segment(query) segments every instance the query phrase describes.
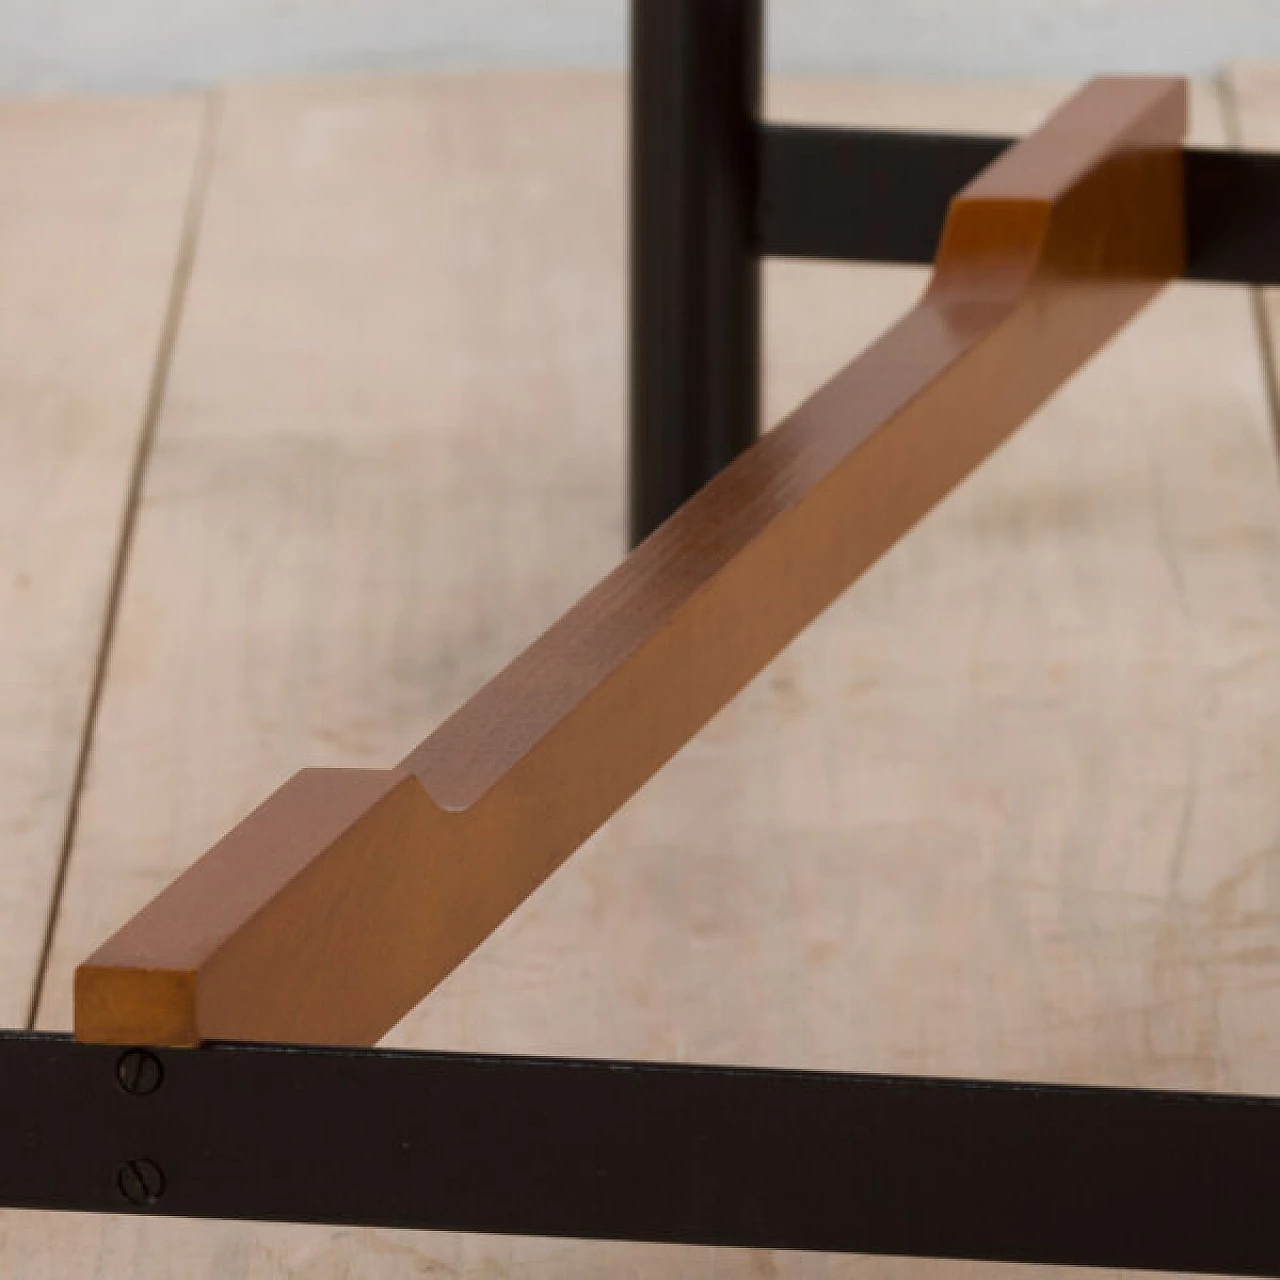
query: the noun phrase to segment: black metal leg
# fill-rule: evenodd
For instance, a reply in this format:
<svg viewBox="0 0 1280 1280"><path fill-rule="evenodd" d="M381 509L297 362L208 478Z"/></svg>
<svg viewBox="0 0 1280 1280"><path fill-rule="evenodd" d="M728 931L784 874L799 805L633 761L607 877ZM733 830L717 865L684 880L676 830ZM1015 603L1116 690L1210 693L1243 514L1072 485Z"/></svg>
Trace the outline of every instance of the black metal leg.
<svg viewBox="0 0 1280 1280"><path fill-rule="evenodd" d="M763 0L632 0L630 407L630 540L640 541L756 437L759 412L759 264L753 228L756 188L754 128L759 114L762 77Z"/></svg>

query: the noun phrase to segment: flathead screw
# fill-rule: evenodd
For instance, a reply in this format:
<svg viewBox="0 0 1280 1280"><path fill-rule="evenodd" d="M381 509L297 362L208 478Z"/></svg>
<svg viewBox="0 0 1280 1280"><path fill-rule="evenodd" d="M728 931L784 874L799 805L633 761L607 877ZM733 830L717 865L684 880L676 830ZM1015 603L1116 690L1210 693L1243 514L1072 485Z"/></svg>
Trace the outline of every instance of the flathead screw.
<svg viewBox="0 0 1280 1280"><path fill-rule="evenodd" d="M153 1207L164 1194L166 1183L163 1171L152 1161L145 1158L126 1161L117 1172L117 1187L124 1198L133 1205L140 1207Z"/></svg>
<svg viewBox="0 0 1280 1280"><path fill-rule="evenodd" d="M133 1049L123 1054L118 1061L116 1074L120 1086L129 1094L141 1096L155 1092L161 1085L163 1078L163 1067L159 1059L151 1052L141 1049Z"/></svg>

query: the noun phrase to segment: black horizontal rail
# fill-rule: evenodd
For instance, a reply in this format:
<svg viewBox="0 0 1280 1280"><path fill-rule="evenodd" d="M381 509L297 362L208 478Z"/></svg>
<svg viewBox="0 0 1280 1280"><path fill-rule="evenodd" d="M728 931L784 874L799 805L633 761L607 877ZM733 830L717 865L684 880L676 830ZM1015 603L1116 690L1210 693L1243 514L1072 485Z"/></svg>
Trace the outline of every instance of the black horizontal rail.
<svg viewBox="0 0 1280 1280"><path fill-rule="evenodd" d="M0 1206L348 1224L1280 1276L1280 1235L1273 1204L1280 1173L1280 1101L1256 1097L642 1063L230 1045L183 1051L119 1051L49 1035L0 1032Z"/></svg>
<svg viewBox="0 0 1280 1280"><path fill-rule="evenodd" d="M762 255L910 263L932 263L950 199L1015 140L1001 137L864 129L842 129L764 125L758 130L757 246ZM1280 284L1280 154L1186 148L1185 161L1188 260L1187 279L1254 284Z"/></svg>

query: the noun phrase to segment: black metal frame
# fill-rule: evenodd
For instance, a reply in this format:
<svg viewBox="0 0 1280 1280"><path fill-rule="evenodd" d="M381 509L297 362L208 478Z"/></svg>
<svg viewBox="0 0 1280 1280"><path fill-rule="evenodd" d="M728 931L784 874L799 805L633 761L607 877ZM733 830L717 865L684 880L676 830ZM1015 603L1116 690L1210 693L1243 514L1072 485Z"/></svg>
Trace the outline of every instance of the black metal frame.
<svg viewBox="0 0 1280 1280"><path fill-rule="evenodd" d="M58 1035L0 1031L0 1206L354 1224L1280 1276L1280 1234L1270 1200L1280 1177L1280 1098L714 1067L275 1046L218 1045L183 1051L89 1047ZM763 253L923 263L931 258L949 197L1005 147L1007 139L771 126L758 122L762 0L634 0L634 53L631 533L637 540L753 439L758 411L759 259ZM1186 151L1190 279L1280 284L1280 156Z"/></svg>
<svg viewBox="0 0 1280 1280"><path fill-rule="evenodd" d="M114 1051L50 1035L0 1034L0 1133L9 1149L0 1164L0 1203L30 1207L287 1221L1272 1275L1280 1273L1280 1237L1272 1201L1280 1168L1280 1100L1202 1094L645 1063L227 1045L182 1051Z"/></svg>
<svg viewBox="0 0 1280 1280"><path fill-rule="evenodd" d="M886 130L781 126L758 120L761 0L633 0L633 100L631 316L630 536L634 545L755 439L759 423L759 262L767 256L927 264L932 261L949 200L1014 141L1010 138ZM1280 155L1186 148L1187 279L1280 286Z"/></svg>
<svg viewBox="0 0 1280 1280"><path fill-rule="evenodd" d="M630 361L631 429L629 531L633 543L641 540L756 438L759 413L760 277L756 230L756 123L760 112L763 50L763 0L632 0Z"/></svg>

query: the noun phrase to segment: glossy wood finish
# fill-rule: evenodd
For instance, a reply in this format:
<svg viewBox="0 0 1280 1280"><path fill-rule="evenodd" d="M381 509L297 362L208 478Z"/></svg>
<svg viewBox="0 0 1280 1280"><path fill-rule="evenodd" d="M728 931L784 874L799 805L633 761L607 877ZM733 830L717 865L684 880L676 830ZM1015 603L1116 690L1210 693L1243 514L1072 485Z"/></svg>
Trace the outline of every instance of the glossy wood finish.
<svg viewBox="0 0 1280 1280"><path fill-rule="evenodd" d="M449 971L807 623L997 445L1181 268L1179 141L1185 124L1185 86L1172 80L1110 80L1092 84L967 189L952 208L933 281L918 307L682 509L537 642L394 770L308 770L296 776L76 971L76 1031L85 1040L186 1044L218 1038L366 1043L375 1040Z"/></svg>

